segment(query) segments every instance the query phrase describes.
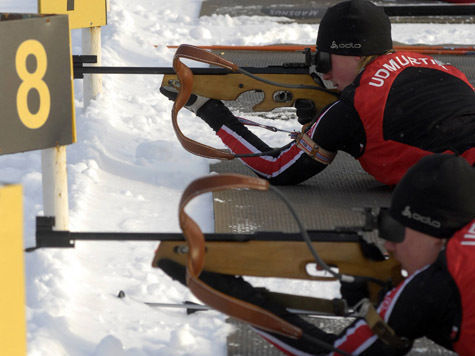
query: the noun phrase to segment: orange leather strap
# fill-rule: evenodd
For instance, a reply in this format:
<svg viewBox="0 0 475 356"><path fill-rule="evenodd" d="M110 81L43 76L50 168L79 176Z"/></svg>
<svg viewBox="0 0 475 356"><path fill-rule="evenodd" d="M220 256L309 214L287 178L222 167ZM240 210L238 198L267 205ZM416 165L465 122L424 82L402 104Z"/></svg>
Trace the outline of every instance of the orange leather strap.
<svg viewBox="0 0 475 356"><path fill-rule="evenodd" d="M195 221L189 217L185 211L186 205L195 197L204 193L222 190L243 188L261 190L267 190L269 185L266 180L237 174L222 174L206 176L193 181L185 190L181 198L179 206L179 222L189 248L186 279L188 287L196 297L206 304L223 313L267 331L276 333L293 338L301 338L302 330L265 309L230 296L210 287L198 278L204 267L205 249L205 243L203 233Z"/></svg>
<svg viewBox="0 0 475 356"><path fill-rule="evenodd" d="M173 67L177 75L180 85L178 95L174 103L172 110L172 124L177 137L184 148L191 153L204 157L222 159L232 159L236 156L229 152L208 146L193 140L185 136L179 128L177 120L178 112L184 107L191 95L193 84L193 76L192 71L179 59L185 58L226 68L236 72L238 67L232 63L212 53L194 46L184 44L179 46L174 56L173 63Z"/></svg>

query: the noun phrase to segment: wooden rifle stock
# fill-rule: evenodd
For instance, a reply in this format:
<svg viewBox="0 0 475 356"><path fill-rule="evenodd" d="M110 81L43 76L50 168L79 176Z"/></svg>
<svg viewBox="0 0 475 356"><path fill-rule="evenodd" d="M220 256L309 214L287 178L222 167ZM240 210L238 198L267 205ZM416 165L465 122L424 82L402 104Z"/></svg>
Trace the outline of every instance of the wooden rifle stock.
<svg viewBox="0 0 475 356"><path fill-rule="evenodd" d="M334 281L334 278L314 274L318 268L306 244L302 241L250 241L240 242L206 242L204 271L233 275L300 279L320 281ZM400 264L392 258L382 261L376 261L366 258L362 251L360 242L355 239L354 241L316 241L312 243L322 259L329 265L338 269L340 273L350 275L371 277L382 281L390 281L395 285L402 280ZM157 249L152 264L156 268L160 261L166 259L171 260L185 266L186 264L188 248L185 242L162 241ZM371 300L375 301L381 288L379 284L371 282L368 284Z"/></svg>
<svg viewBox="0 0 475 356"><path fill-rule="evenodd" d="M249 91L254 91L263 93L264 97L262 101L253 106L252 110L256 112L270 111L276 108L283 107L292 107L297 99L308 99L313 100L318 110L337 100L337 92L310 89L304 88L287 88L284 84L299 85L318 86L311 76L303 71L298 72L281 67L280 73L266 73L266 67L256 74L261 78L275 82L282 83L282 86L273 85L258 81L241 73L229 73L220 75L208 74L194 74L194 80L192 89L192 93L198 95L219 100L234 101L242 94ZM165 74L162 82L162 86L169 86L180 87L176 74Z"/></svg>

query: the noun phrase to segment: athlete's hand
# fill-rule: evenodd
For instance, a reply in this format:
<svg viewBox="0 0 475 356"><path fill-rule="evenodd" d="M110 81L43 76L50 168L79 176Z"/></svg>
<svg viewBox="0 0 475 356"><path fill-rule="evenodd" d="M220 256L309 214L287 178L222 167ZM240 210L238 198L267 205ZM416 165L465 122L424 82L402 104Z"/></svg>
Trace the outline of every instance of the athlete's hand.
<svg viewBox="0 0 475 356"><path fill-rule="evenodd" d="M353 306L357 304L361 299L365 298L369 298L369 293L366 281L357 281L353 282L341 282L340 291L342 298L346 300L346 301L349 306Z"/></svg>
<svg viewBox="0 0 475 356"><path fill-rule="evenodd" d="M211 99L193 94L191 94L191 95L185 106L185 108L195 113L208 101ZM178 94L178 92L174 87L170 86L163 86L161 87L160 88L160 92L170 100L175 101Z"/></svg>
<svg viewBox="0 0 475 356"><path fill-rule="evenodd" d="M316 118L318 112L316 107L313 101L308 99L297 99L295 102L296 113L300 124L304 125L312 121Z"/></svg>

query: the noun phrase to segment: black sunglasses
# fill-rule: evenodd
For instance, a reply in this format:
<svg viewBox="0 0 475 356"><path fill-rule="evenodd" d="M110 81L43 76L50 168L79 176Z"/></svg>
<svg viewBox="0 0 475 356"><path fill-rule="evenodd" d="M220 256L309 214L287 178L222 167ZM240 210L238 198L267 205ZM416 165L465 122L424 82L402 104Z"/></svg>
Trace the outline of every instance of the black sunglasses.
<svg viewBox="0 0 475 356"><path fill-rule="evenodd" d="M331 57L330 53L317 50L315 57L315 67L317 72L324 74L328 73L331 69Z"/></svg>

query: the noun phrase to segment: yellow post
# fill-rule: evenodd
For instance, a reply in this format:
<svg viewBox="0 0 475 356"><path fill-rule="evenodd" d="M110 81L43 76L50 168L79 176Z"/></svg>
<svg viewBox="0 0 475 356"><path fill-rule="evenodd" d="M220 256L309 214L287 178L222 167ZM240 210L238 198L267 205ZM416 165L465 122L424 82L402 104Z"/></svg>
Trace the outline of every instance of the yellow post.
<svg viewBox="0 0 475 356"><path fill-rule="evenodd" d="M22 189L20 185L6 185L0 187L0 284L2 287L0 294L0 313L1 317L0 326L0 342L2 355L26 355L26 328L24 266L23 249Z"/></svg>

